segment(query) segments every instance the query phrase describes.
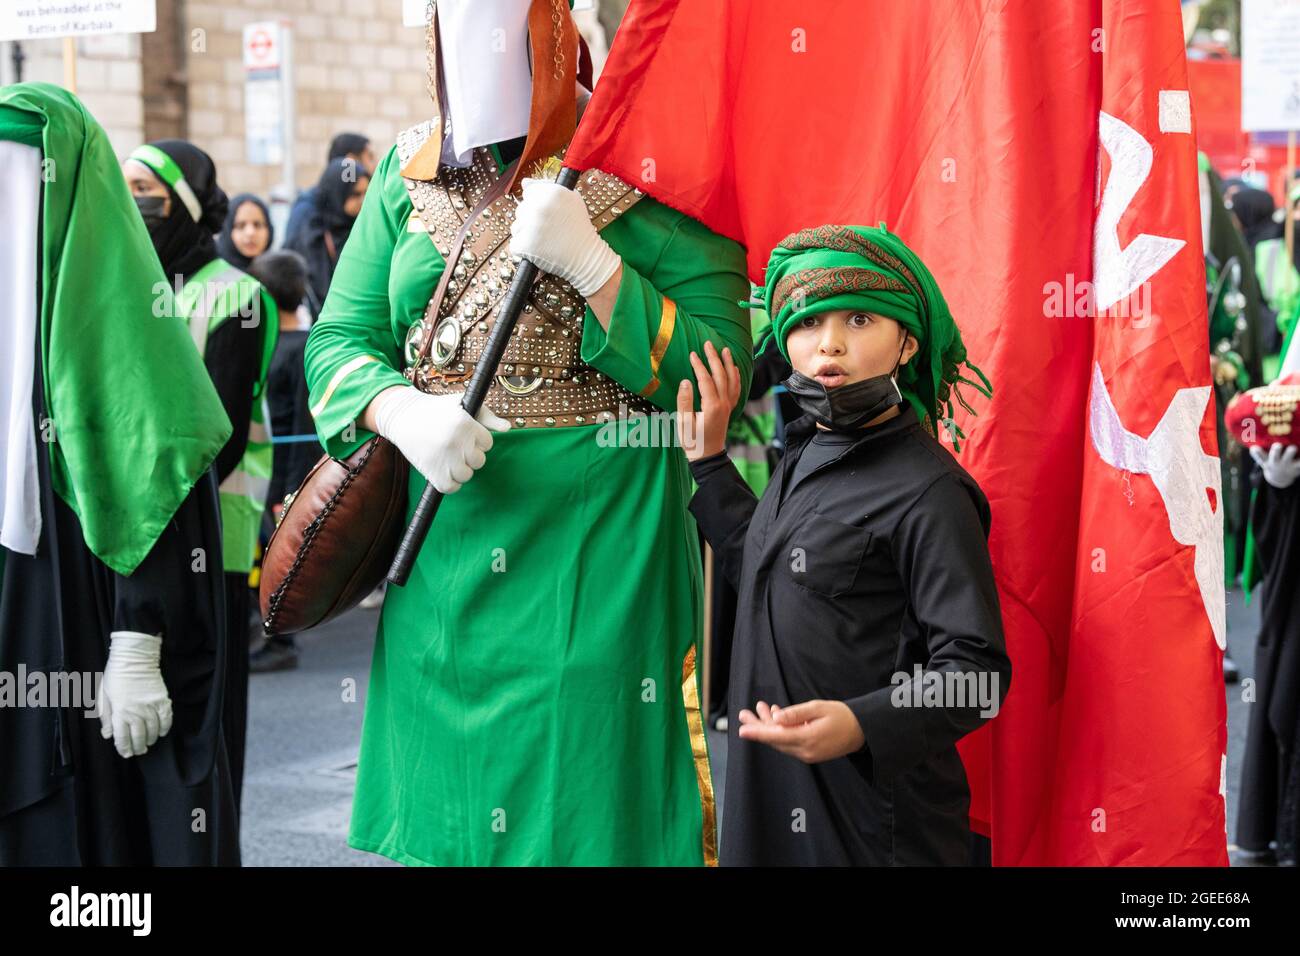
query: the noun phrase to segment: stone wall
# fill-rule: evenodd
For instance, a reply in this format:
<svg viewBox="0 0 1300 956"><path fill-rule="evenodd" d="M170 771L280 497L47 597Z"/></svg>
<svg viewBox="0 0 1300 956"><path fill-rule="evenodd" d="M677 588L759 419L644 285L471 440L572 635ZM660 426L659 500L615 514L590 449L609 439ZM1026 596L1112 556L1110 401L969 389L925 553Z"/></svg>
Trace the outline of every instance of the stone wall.
<svg viewBox="0 0 1300 956"><path fill-rule="evenodd" d="M77 39L77 90L87 107L106 130L116 152L123 156L144 139L140 53L139 35L100 36ZM64 81L63 40L24 41L22 48L26 58L23 65L23 80L42 81L62 85ZM13 43L0 43L0 85L14 82L15 69L12 60Z"/></svg>
<svg viewBox="0 0 1300 956"><path fill-rule="evenodd" d="M78 39L78 93L108 132L119 156L149 138L183 135L213 155L227 193L249 191L265 195L282 179L280 165L251 165L245 156L242 33L245 23L274 18L288 18L293 28L296 121L295 138L296 186L312 185L324 165L329 141L337 131L358 131L371 137L380 156L393 144L398 130L428 117L430 105L425 87L424 28L402 26L402 0L159 0L158 31L143 42L138 35ZM24 79L63 83L62 40L25 41ZM576 16L600 67L607 47L596 11L581 11ZM11 82L10 43L0 44L0 82ZM145 102L143 77L148 78L149 100Z"/></svg>
<svg viewBox="0 0 1300 956"><path fill-rule="evenodd" d="M189 136L213 155L228 193L246 190L265 194L282 177L279 166L252 166L244 156L242 33L244 24L276 15L290 19L293 32L296 119L295 156L298 185L312 183L323 167L330 138L339 131L354 130L370 136L381 153L392 143L398 130L425 117L428 99L424 89L424 56L423 29L402 26L400 0L275 0L248 0L238 5L208 0L187 0L186 29L191 36L203 30L206 52L190 52L188 67Z"/></svg>

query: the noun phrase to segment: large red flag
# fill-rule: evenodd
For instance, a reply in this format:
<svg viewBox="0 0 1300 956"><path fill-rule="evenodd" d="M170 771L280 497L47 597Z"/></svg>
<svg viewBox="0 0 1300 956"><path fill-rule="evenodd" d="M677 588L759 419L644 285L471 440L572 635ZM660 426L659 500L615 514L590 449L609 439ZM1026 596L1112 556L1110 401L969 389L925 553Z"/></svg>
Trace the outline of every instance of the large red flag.
<svg viewBox="0 0 1300 956"><path fill-rule="evenodd" d="M612 172L746 245L755 281L775 241L797 228L828 223L888 224L930 264L957 317L973 361L990 375L995 395L957 423L970 437L959 458L991 499L991 544L1013 668L1012 688L998 718L960 744L972 787L971 825L992 837L996 864L1225 864L1222 546L1194 144L1179 7L1173 0L1120 0L1051 4L1035 0L712 0L633 0L566 162Z"/></svg>

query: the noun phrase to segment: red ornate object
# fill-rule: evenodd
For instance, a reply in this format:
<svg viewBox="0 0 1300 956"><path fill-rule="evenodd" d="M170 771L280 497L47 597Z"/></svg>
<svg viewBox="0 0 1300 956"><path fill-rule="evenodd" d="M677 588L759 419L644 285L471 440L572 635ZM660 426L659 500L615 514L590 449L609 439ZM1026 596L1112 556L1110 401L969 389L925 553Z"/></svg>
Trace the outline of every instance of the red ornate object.
<svg viewBox="0 0 1300 956"><path fill-rule="evenodd" d="M1300 372L1290 374L1269 385L1251 389L1234 397L1229 404L1225 414L1226 427L1236 440L1245 446L1269 449L1273 444L1300 445Z"/></svg>

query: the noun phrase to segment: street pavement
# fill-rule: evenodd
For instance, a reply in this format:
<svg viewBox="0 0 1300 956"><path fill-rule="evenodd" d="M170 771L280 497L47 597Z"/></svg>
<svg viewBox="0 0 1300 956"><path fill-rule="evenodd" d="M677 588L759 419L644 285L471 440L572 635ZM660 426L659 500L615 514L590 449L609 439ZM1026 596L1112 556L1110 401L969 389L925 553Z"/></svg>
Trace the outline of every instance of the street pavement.
<svg viewBox="0 0 1300 956"><path fill-rule="evenodd" d="M329 624L298 636L300 663L298 669L250 676L248 736L242 810L241 845L244 866L341 866L398 865L381 856L348 848L346 837L375 628L379 611L357 609Z"/></svg>
<svg viewBox="0 0 1300 956"><path fill-rule="evenodd" d="M373 642L379 611L358 609L325 626L299 636L300 666L295 670L251 676L247 755L243 802L242 854L245 866L397 866L382 856L348 848L346 837ZM1239 684L1227 687L1229 737L1227 783L1228 834L1235 833L1238 784L1248 711ZM1246 607L1238 590L1228 594L1228 645L1245 679L1253 675L1258 602ZM726 735L710 731L709 741L719 808L724 804Z"/></svg>

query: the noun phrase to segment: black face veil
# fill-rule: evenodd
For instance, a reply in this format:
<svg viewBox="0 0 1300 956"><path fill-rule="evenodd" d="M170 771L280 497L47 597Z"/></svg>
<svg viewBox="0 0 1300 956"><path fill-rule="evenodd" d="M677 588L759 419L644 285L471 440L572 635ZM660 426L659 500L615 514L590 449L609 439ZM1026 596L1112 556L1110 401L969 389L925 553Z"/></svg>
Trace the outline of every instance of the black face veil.
<svg viewBox="0 0 1300 956"><path fill-rule="evenodd" d="M170 214L165 217L148 215L141 204L154 246L165 272L170 276L189 276L217 256L214 234L222 228L228 209L228 198L217 182L215 163L204 151L184 140L159 140L136 149L129 157L149 167L168 190L171 201Z"/></svg>

